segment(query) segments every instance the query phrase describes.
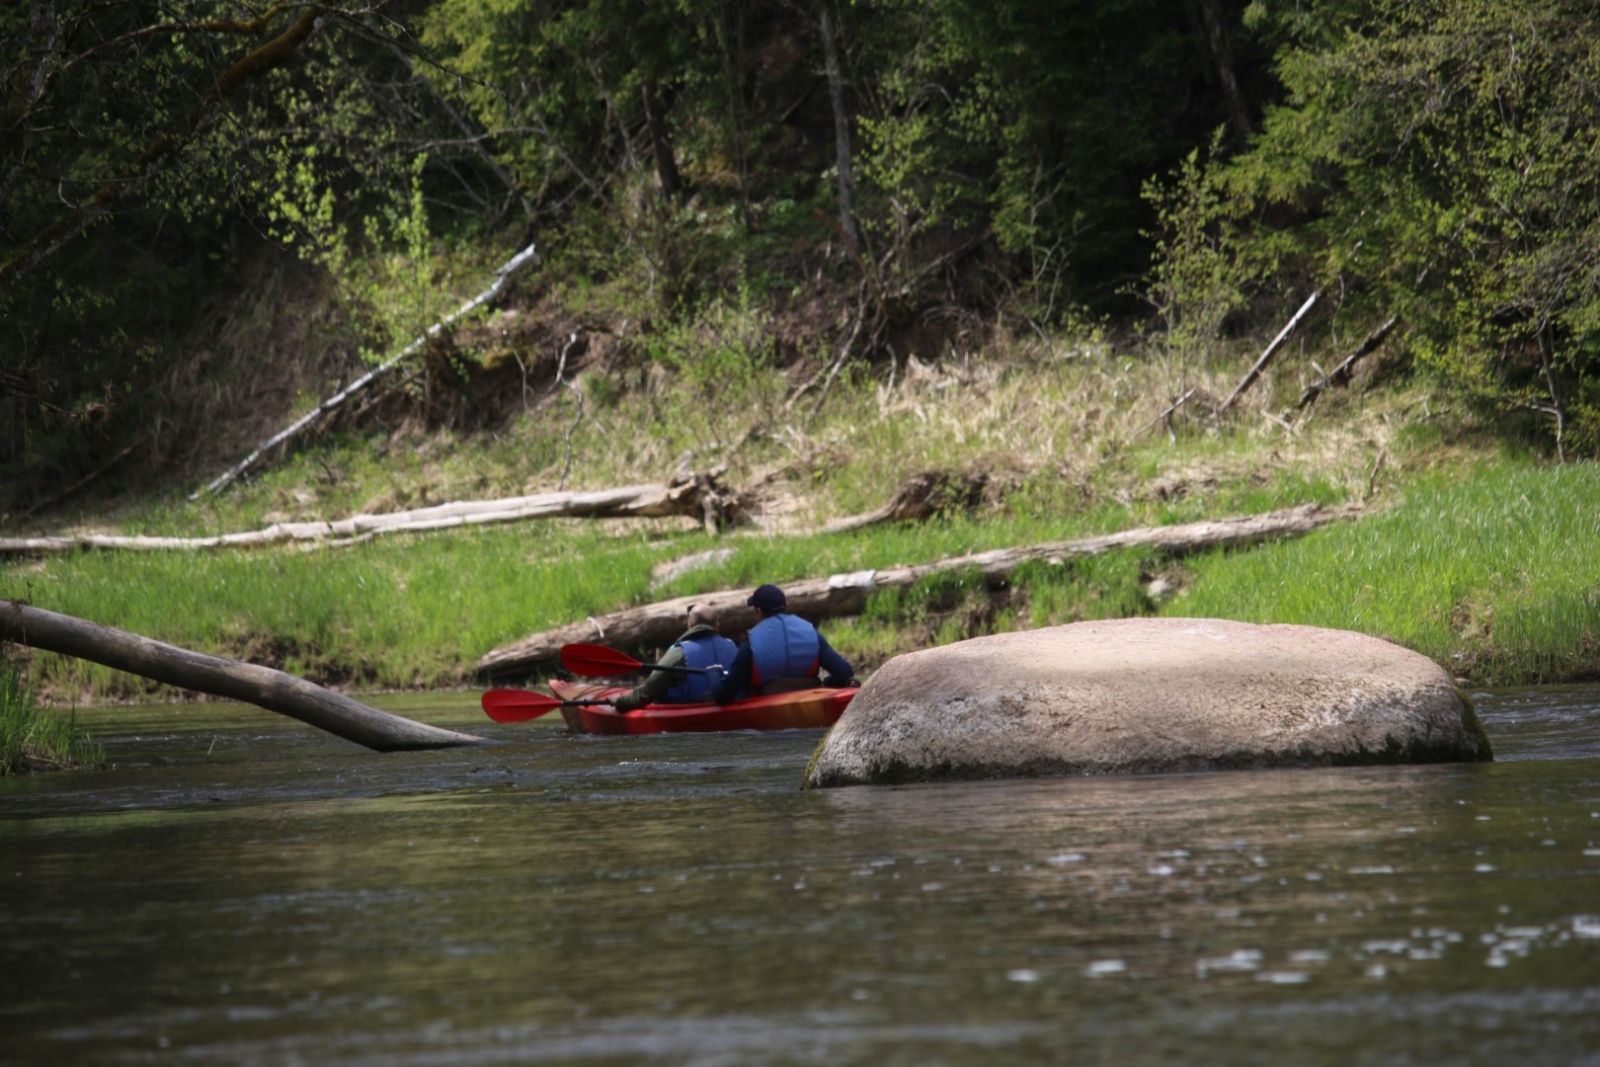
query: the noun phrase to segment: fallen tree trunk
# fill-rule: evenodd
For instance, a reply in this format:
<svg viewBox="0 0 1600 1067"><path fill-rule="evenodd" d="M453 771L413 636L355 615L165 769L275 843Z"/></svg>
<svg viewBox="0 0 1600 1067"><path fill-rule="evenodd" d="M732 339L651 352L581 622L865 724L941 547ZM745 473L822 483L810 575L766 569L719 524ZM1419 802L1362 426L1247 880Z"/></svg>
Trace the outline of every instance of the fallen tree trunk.
<svg viewBox="0 0 1600 1067"><path fill-rule="evenodd" d="M1229 395L1216 410L1219 415L1231 408L1240 395L1244 392L1258 379L1279 349L1294 331L1320 298L1321 289L1313 292L1294 315L1269 344L1257 361Z"/></svg>
<svg viewBox="0 0 1600 1067"><path fill-rule="evenodd" d="M357 378L351 384L320 402L317 407L268 439L237 464L189 497L193 501L206 494L214 494L225 488L254 465L271 450L292 438L355 395L361 392L404 360L422 350L426 344L468 313L496 298L503 292L510 278L527 263L539 261L535 245L530 244L497 269L494 279L489 287L461 305L458 309L427 328L425 332L383 363Z"/></svg>
<svg viewBox="0 0 1600 1067"><path fill-rule="evenodd" d="M1323 391L1332 385L1344 385L1349 382L1354 365L1379 347L1390 332L1399 323L1399 317L1390 318L1372 331L1360 346L1331 371L1311 384L1305 389L1296 405L1296 409L1302 409L1317 399Z"/></svg>
<svg viewBox="0 0 1600 1067"><path fill-rule="evenodd" d="M423 724L376 709L336 692L276 669L191 651L100 624L0 598L0 639L88 660L171 685L248 703L291 717L377 751L428 749L492 743L487 739Z"/></svg>
<svg viewBox="0 0 1600 1067"><path fill-rule="evenodd" d="M982 474L963 474L944 471L928 471L913 476L904 483L887 504L870 512L831 521L822 527L822 532L829 533L847 531L890 522L919 522L948 512L973 510L980 501L988 482L987 476Z"/></svg>
<svg viewBox="0 0 1600 1067"><path fill-rule="evenodd" d="M617 518L688 516L709 524L727 522L741 514L733 495L721 490L715 473L678 475L665 484L640 485L586 492L561 492L485 501L462 501L385 514L357 515L341 520L280 523L261 530L196 538L84 534L69 537L0 538L0 555L43 555L85 549L144 551L259 547L296 541L344 543L390 533L428 531L454 527L562 517Z"/></svg>
<svg viewBox="0 0 1600 1067"><path fill-rule="evenodd" d="M811 620L859 614L872 593L883 589L909 586L921 579L941 572L974 569L994 579L1022 564L1037 561L1060 562L1125 547L1143 547L1175 557L1199 550L1245 546L1276 538L1295 536L1360 513L1357 507L1322 508L1310 505L1259 515L1177 525L1136 529L1071 541L993 550L930 563L805 579L783 584L790 611ZM689 606L702 603L718 609L724 634L737 635L755 622L755 612L745 604L748 589L696 594L606 614L529 636L484 655L475 666L481 677L498 679L524 676L557 663L561 646L575 642L602 642L625 649L661 648L681 635Z"/></svg>

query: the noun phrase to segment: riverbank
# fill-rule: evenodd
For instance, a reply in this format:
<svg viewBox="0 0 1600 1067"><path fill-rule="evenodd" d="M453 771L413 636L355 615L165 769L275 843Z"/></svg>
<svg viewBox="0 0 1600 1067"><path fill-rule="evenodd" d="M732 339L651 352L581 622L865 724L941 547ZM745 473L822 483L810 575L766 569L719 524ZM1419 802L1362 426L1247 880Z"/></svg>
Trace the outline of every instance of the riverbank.
<svg viewBox="0 0 1600 1067"><path fill-rule="evenodd" d="M707 408L700 385L631 389L593 373L587 394L607 398L600 409L531 412L501 434L460 437L418 432L329 441L235 492L193 504L176 495L77 523L125 533L207 534L296 520L552 488L596 488L658 479L669 455L703 468L726 467L725 482L760 496L758 523L714 538L692 520L555 520L387 538L343 548L133 554L93 553L0 563L0 594L200 650L268 664L328 685L366 691L471 685L473 665L485 652L535 631L666 597L936 560L973 552L1307 504L1365 504L1367 517L1285 544L1176 562L1134 549L1059 565L1028 564L997 590L971 575L951 574L874 598L859 617L825 622L829 639L864 671L912 648L1008 629L1145 613L1188 614L1342 627L1389 638L1430 656L1478 686L1600 678L1594 515L1600 515L1600 477L1592 464L1556 465L1512 454L1417 385L1343 391L1292 423L1280 415L1313 371L1291 363L1269 377L1231 420L1161 419L1160 370L1102 349L1065 347L898 374L893 382L844 376L810 419L781 405L783 373L773 367L733 376L726 406ZM907 475L924 470L962 471L985 486L932 521L819 534L826 520L880 506ZM105 668L39 655L30 674L47 700L138 699L159 689ZM731 553L716 566L657 581L666 564L718 547ZM1236 376L1237 362L1218 361L1200 380L1217 387Z"/></svg>

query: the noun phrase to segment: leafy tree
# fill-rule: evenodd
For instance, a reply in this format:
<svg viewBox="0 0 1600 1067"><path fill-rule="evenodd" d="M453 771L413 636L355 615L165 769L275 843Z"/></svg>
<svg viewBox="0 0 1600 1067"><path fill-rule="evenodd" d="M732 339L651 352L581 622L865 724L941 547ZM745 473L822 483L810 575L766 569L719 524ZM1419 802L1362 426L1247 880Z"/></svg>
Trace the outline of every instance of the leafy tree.
<svg viewBox="0 0 1600 1067"><path fill-rule="evenodd" d="M412 226L418 189L461 202L462 177L493 177L416 71L417 50L379 4L275 5L253 10L222 0L144 0L122 3L38 0L0 15L0 300L0 403L8 432L0 446L11 484L84 464L117 449L135 428L116 421L160 376L163 350L184 328L205 294L227 277L245 228L337 266L347 250ZM418 159L432 161L428 175L417 173Z"/></svg>
<svg viewBox="0 0 1600 1067"><path fill-rule="evenodd" d="M1215 53L1193 11L1156 0L1071 3L1032 0L884 0L875 6L898 21L882 20L878 76L863 116L863 174L883 197L875 227L883 240L898 240L936 225L986 227L1004 251L1022 257L1024 278L1035 287L1042 309L1057 305L1047 294L1060 291L1111 303L1142 269L1148 251L1139 233L1150 224L1140 192L1147 177L1175 165L1202 143L1231 110L1220 89L1206 84ZM1255 53L1242 50L1242 63L1256 63Z"/></svg>
<svg viewBox="0 0 1600 1067"><path fill-rule="evenodd" d="M1557 450L1600 448L1600 115L1600 41L1594 4L1583 0L1375 0L1366 4L1326 4L1322 21L1274 24L1286 41L1279 67L1289 98L1269 112L1259 144L1231 166L1231 185L1247 202L1293 205L1302 221L1285 231L1262 231L1262 241L1288 241L1326 277L1344 276L1376 311L1399 313L1411 324L1415 356L1463 394L1496 411L1541 413Z"/></svg>

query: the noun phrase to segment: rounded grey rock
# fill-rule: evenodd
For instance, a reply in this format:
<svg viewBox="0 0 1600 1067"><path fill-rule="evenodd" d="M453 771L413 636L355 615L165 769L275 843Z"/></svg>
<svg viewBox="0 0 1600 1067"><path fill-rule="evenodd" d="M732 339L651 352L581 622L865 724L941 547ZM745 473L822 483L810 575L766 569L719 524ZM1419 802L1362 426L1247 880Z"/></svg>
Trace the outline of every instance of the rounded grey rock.
<svg viewBox="0 0 1600 1067"><path fill-rule="evenodd" d="M1469 701L1443 669L1427 657L1382 639L1347 631L1292 625L1260 625L1213 619L1142 618L1090 622L981 637L893 658L869 679L815 753L805 778L808 787L1051 775L1137 773L1272 767L1488 761L1493 753Z"/></svg>

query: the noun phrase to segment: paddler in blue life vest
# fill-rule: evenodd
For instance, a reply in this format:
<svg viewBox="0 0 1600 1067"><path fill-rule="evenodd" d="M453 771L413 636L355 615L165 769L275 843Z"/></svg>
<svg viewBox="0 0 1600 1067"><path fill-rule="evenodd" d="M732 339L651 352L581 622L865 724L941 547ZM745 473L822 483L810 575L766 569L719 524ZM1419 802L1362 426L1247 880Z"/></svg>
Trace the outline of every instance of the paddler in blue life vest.
<svg viewBox="0 0 1600 1067"><path fill-rule="evenodd" d="M660 658L659 665L665 667L680 666L702 670L713 667L725 669L732 663L738 650L736 645L718 632L719 622L715 608L703 604L690 606L687 615L688 628ZM651 703L702 703L707 700L716 676L702 673L685 674L673 671L656 670L640 685L615 700L614 705L618 712L628 712Z"/></svg>
<svg viewBox="0 0 1600 1067"><path fill-rule="evenodd" d="M791 691L824 685L839 688L854 684L854 669L809 622L787 612L786 596L779 587L766 583L755 590L746 603L756 611L757 620L728 668L725 677L712 688L711 698L720 705L742 697ZM818 681L819 669L828 671L826 681Z"/></svg>

